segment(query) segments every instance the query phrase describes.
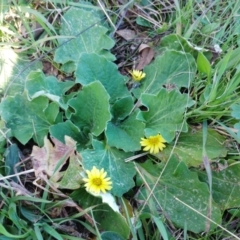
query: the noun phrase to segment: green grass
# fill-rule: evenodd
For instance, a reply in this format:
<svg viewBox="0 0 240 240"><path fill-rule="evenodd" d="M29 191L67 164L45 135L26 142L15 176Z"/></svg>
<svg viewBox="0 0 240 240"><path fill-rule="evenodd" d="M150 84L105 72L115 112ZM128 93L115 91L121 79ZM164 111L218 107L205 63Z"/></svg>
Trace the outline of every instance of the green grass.
<svg viewBox="0 0 240 240"><path fill-rule="evenodd" d="M1 84L2 94L0 113L1 117L0 160L0 239L6 240L15 239L37 240L48 239L138 239L142 240L161 239L167 240L180 239L239 239L239 216L240 198L238 197L240 176L239 172L240 102L239 88L240 84L239 59L240 48L239 15L240 1L217 0L213 1L152 1L148 0L132 1L121 5L118 1L27 1L5 0L0 3L0 73L4 83ZM176 114L172 122L179 120L173 129L164 129L169 140L166 147L161 153L154 155L145 155L134 145L116 142L116 136L121 141L121 134L111 133L107 124L100 133L95 128L95 119L90 119L92 130L80 126L82 116L90 116L89 112L78 114L80 110L77 100L84 100L84 91L95 98L95 104L106 102L109 114L115 118L111 123L117 129L125 120L138 125L140 131L147 132L151 126L145 129L141 120L148 118L146 110L154 106L157 116L158 108L154 101L158 100L161 107L161 96L167 96L171 88L174 93L175 102L169 97L168 110ZM64 131L79 139L74 153L64 155L55 167L52 175L61 174L60 178L56 181L35 166L29 157L34 147L43 147L42 132L38 134L38 126L51 122L46 135L51 135L61 140L60 131ZM125 186L116 185L112 192L112 198L106 197L107 204L102 204L102 199L89 194L83 186L83 177L103 153L109 156L109 162L113 158L119 168L126 166L124 179L120 179ZM128 81L129 72L139 59L138 47L142 41L155 51L154 59L144 69L149 77L154 72L163 78L170 72L167 66L177 68L187 61L188 69L186 83L172 83L169 75L168 82L163 82L164 88L155 93L149 91L151 84L145 88L144 80L137 86ZM103 34L102 49L96 51L97 57L90 59L91 50L81 53L86 57L79 62L74 60L77 49L63 53L57 59L55 53L63 48L75 38L84 39L84 34L96 26L106 27L107 32ZM95 11L93 16L102 20L85 30L71 29L69 17L65 15L72 6L87 12ZM107 66L96 80L101 80L111 68L113 78L106 85L88 83L88 67L85 72L80 66L90 66L97 59L103 68ZM49 66L44 69L42 90L47 88L49 95L40 95L42 99L49 97L48 103L44 106L42 102L30 92L35 86L28 85L32 79L39 85L40 78L35 71L47 62ZM134 101L118 95L119 103L108 91L108 84L119 78L127 85ZM23 109L19 110L13 103L15 99L23 99L24 93L29 95L25 100L30 112L40 116L44 123L40 124ZM174 60L167 62L162 61L167 73L158 73L158 67L153 66L162 55L166 58L175 52L182 61L175 65ZM130 29L135 31L135 38L127 42L115 32L120 29ZM2 53L5 48L10 48L17 60L8 57ZM73 37L65 34L62 28L64 24L75 33ZM48 75L55 76L59 81L54 85L47 84L50 79ZM72 58L65 64L60 58L69 53ZM59 93L63 83L74 83L75 80L79 83L67 86ZM54 142L54 146L44 145L48 153L58 144ZM65 183L60 181L66 171L69 175ZM22 122L16 120L20 111L26 115L22 117ZM196 221L193 225L185 220L193 216ZM10 62L13 69L6 71L5 64ZM108 35L112 36L115 46L111 45ZM104 165L110 173L115 168ZM120 210L119 214L111 209L117 206ZM117 63L121 76L116 75ZM75 114L78 118L79 123L73 122ZM184 108L179 104L180 98L185 104ZM21 128L25 130L20 134L15 134ZM81 131L82 136L76 136L76 131ZM27 133L32 127L33 131L31 136ZM138 134L137 130L131 137L133 139ZM177 72L181 80L181 69ZM97 111L104 107L98 105ZM86 44L91 42L90 35ZM117 58L113 64L113 55ZM30 105L35 101L39 102L35 105Z"/></svg>

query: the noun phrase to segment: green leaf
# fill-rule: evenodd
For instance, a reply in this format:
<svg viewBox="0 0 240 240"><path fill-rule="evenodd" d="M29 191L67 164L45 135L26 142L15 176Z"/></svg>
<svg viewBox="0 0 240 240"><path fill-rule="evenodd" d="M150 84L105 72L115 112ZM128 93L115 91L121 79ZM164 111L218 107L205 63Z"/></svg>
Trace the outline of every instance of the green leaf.
<svg viewBox="0 0 240 240"><path fill-rule="evenodd" d="M112 115L114 120L122 120L128 116L131 112L133 110L134 104L133 98L130 95L129 97L125 97L118 100L112 105L111 110Z"/></svg>
<svg viewBox="0 0 240 240"><path fill-rule="evenodd" d="M60 33L61 36L66 36L66 38L59 38L58 40L60 45L65 44L57 49L55 53L54 59L56 62L64 64L65 63L74 62L74 63L78 62L80 55L85 52L90 53L94 53L102 55L109 57L113 60L115 59L112 55L106 54L105 50L108 50L112 48L114 44L113 40L107 36L107 29L99 24L100 19L94 10L88 11L81 9L72 7L64 14L63 19L61 26ZM81 34L76 37L80 32ZM71 40L69 41L66 43L67 40Z"/></svg>
<svg viewBox="0 0 240 240"><path fill-rule="evenodd" d="M18 216L18 213L16 204L13 202L11 202L8 207L8 216L9 220L11 220L21 233L22 231L27 229L27 222L22 219Z"/></svg>
<svg viewBox="0 0 240 240"><path fill-rule="evenodd" d="M195 53L196 51L191 43L187 41L188 40L179 35L175 34L171 34L162 38L160 47L165 47L169 49L186 52L189 53Z"/></svg>
<svg viewBox="0 0 240 240"><path fill-rule="evenodd" d="M5 174L6 176L11 175L16 173L17 172L15 171L20 172L20 166L17 167L16 166L16 164L18 164L20 160L19 156L20 152L19 149L16 144L11 144L7 149L7 153L5 159ZM18 178L16 177L12 177L14 178L10 178L15 182L18 182ZM15 170L15 166L16 168Z"/></svg>
<svg viewBox="0 0 240 240"><path fill-rule="evenodd" d="M89 137L84 134L84 133L80 131L80 129L69 120L54 125L49 128L49 131L51 135L59 140L64 143L64 138L65 136L69 136L75 140L80 148L84 148L89 140Z"/></svg>
<svg viewBox="0 0 240 240"><path fill-rule="evenodd" d="M9 11L10 6L8 2L8 0L2 0L0 6L0 11L3 16L7 11Z"/></svg>
<svg viewBox="0 0 240 240"><path fill-rule="evenodd" d="M239 173L240 171L240 166L237 161L236 163L229 166L225 169L222 170L212 171L212 186L213 198L215 202L219 205L222 210L225 210L230 208L239 207L240 203L240 185L239 187L240 177ZM197 171L201 181L208 182L208 179L206 173L201 171Z"/></svg>
<svg viewBox="0 0 240 240"><path fill-rule="evenodd" d="M129 239L130 230L126 220L121 214L113 211L108 205L105 204L99 207L99 209L98 214L94 214L95 220L96 221L100 223L100 228L106 230L104 231L109 231L118 233L119 234L125 239ZM105 212L104 213L104 214L101 213Z"/></svg>
<svg viewBox="0 0 240 240"><path fill-rule="evenodd" d="M239 58L240 50L240 46L238 47L233 49L232 52L231 56L227 65L226 70L231 70L229 69L236 68L238 66L239 66L240 59ZM238 71L239 73L239 68Z"/></svg>
<svg viewBox="0 0 240 240"><path fill-rule="evenodd" d="M44 222L42 225L44 231L46 232L51 236L58 240L64 240L60 234L51 226Z"/></svg>
<svg viewBox="0 0 240 240"><path fill-rule="evenodd" d="M85 85L93 82L99 80L105 88L110 96L110 102L112 103L116 101L116 99L125 97L130 95L130 94L125 84L124 77L119 73L117 65L109 61L105 57L94 54L89 54L85 53L80 56L79 62L77 63L77 67L75 75L76 75L76 82Z"/></svg>
<svg viewBox="0 0 240 240"><path fill-rule="evenodd" d="M27 236L29 236L31 229L27 232L21 235L14 235L8 232L2 224L0 224L0 233L7 237L15 239L26 239Z"/></svg>
<svg viewBox="0 0 240 240"><path fill-rule="evenodd" d="M199 71L207 74L207 75L210 80L211 74L211 65L207 58L205 57L203 53L199 52L198 54L197 61L197 66Z"/></svg>
<svg viewBox="0 0 240 240"><path fill-rule="evenodd" d="M16 197L12 197L11 200L12 201L16 202L19 201L26 201L40 203L51 203L51 201L40 198L33 197L21 196L14 196Z"/></svg>
<svg viewBox="0 0 240 240"><path fill-rule="evenodd" d="M114 232L119 235L123 237L123 239L129 239L130 230L125 218L119 213L112 210L107 204L103 204L101 203L101 199L93 196L84 190L86 189L81 188L81 189L76 190L71 194L71 198L79 203L80 206L84 209L86 209L90 207L95 206L93 211L94 219L99 225L98 226L100 230Z"/></svg>
<svg viewBox="0 0 240 240"><path fill-rule="evenodd" d="M207 35L212 33L213 32L218 31L219 27L220 27L220 23L216 22L211 22L213 23L209 23L202 28L201 31L204 35Z"/></svg>
<svg viewBox="0 0 240 240"><path fill-rule="evenodd" d="M37 239L38 240L44 240L43 236L42 235L41 231L38 224L34 224L34 232ZM35 221L38 222L38 220Z"/></svg>
<svg viewBox="0 0 240 240"><path fill-rule="evenodd" d="M19 208L22 215L27 219L33 223L35 223L39 221L42 217L42 216L37 213L33 213L35 212L30 208L29 209L22 206L19 207Z"/></svg>
<svg viewBox="0 0 240 240"><path fill-rule="evenodd" d="M168 145L163 151L156 155L160 160L167 161L172 152L176 154L180 160L184 162L187 166L197 167L203 163L203 137L202 130L198 131L193 129L187 133L181 133L178 139L177 144L173 150L173 144ZM208 129L207 141L205 146L207 155L210 161L220 157L225 157L227 153L227 149L223 146L225 138L212 129Z"/></svg>
<svg viewBox="0 0 240 240"><path fill-rule="evenodd" d="M112 148L106 145L106 146L101 142L94 140L93 143L94 150L86 150L80 153L82 156L84 169L91 170L95 165L99 169L103 168L107 173L107 177L111 178L113 189L112 187L111 193L116 196L121 196L134 186L133 176L135 175L135 171L134 166L131 162L129 163L125 163L124 160L132 155L119 150L115 148Z"/></svg>
<svg viewBox="0 0 240 240"><path fill-rule="evenodd" d="M51 102L47 107L44 112L45 112L46 117L49 122L54 123L58 121L59 119L58 120L59 112L59 105L57 103L53 102ZM61 119L62 121L62 118Z"/></svg>
<svg viewBox="0 0 240 240"><path fill-rule="evenodd" d="M24 55L25 54L16 54L14 50L10 48L5 47L0 49L0 77L1 81L0 84L0 88L3 89L3 93L8 96L14 96L18 93L22 93L24 90L24 85L28 74L33 70L42 69L42 65L41 61L31 62L30 63L29 57Z"/></svg>
<svg viewBox="0 0 240 240"><path fill-rule="evenodd" d="M166 89L162 89L157 95L146 94L142 94L141 99L142 104L148 108L148 111L142 111L137 115L137 119L138 119L146 123L145 134L147 137L157 135L159 132L167 142L171 142L175 136L175 132L181 130L182 124L184 124L182 131L186 131L187 127L186 123L184 119L184 113L186 108L191 106L194 102L187 96L189 95L179 93L177 90L167 91Z"/></svg>
<svg viewBox="0 0 240 240"><path fill-rule="evenodd" d="M141 26L147 27L151 27L152 25L150 22L143 18L139 16L136 18L136 23Z"/></svg>
<svg viewBox="0 0 240 240"><path fill-rule="evenodd" d="M106 232L103 232L101 235L101 239L104 240L125 240L125 238L124 238L115 232L111 232L110 231Z"/></svg>
<svg viewBox="0 0 240 240"><path fill-rule="evenodd" d="M25 144L33 137L34 141L42 147L44 138L47 134L50 126L54 124L52 120L56 119L58 111L58 106L55 105L55 111L52 112L48 111L49 104L49 100L45 97L39 97L31 101L27 99L26 95L19 95L19 94L14 97L8 97L1 102L0 107L0 111L2 119L6 122L6 126L12 130L12 134L23 144ZM11 111L8 110L11 109Z"/></svg>
<svg viewBox="0 0 240 240"><path fill-rule="evenodd" d="M71 121L81 129L86 128L94 135L97 136L103 132L106 127L107 123L111 118L109 100L109 96L102 84L98 81L97 81L83 87L83 88L74 99L72 99L67 103L76 111L71 116Z"/></svg>
<svg viewBox="0 0 240 240"><path fill-rule="evenodd" d="M234 104L233 104L230 106L232 110L231 115L232 116L237 119L239 120L240 118L240 104L236 103ZM240 137L240 123L236 123L234 126L234 127L237 131L237 136Z"/></svg>
<svg viewBox="0 0 240 240"><path fill-rule="evenodd" d="M162 236L164 240L168 240L169 239L168 236L167 231L162 221L159 217L152 216L153 219L158 229L161 234L161 236Z"/></svg>
<svg viewBox="0 0 240 240"><path fill-rule="evenodd" d="M122 121L114 122L109 122L107 126L106 135L108 145L120 149L124 150L126 152L131 152L136 151L141 149L140 143L140 139L144 136L144 130L145 124L140 121L136 119L136 116L137 112L133 113L129 117Z"/></svg>
<svg viewBox="0 0 240 240"><path fill-rule="evenodd" d="M40 96L45 96L49 98L51 100L59 104L59 106L63 108L63 109L67 109L67 104L63 103L62 97L68 89L69 90L75 83L69 81L67 82L59 82L54 76L50 76L46 77L43 73L43 72L39 70L40 71L35 71L30 73L28 76L25 87L28 92L28 96L32 99L36 98Z"/></svg>
<svg viewBox="0 0 240 240"><path fill-rule="evenodd" d="M69 164L67 169L64 173L63 177L60 182L59 182L56 184L57 188L72 189L70 190L78 189L80 186L80 182L81 184L82 177L79 173L83 172L81 165L80 167L81 161L80 155L71 155L70 157Z"/></svg>
<svg viewBox="0 0 240 240"><path fill-rule="evenodd" d="M146 76L141 82L142 83L139 88L133 90L134 95L139 98L142 93L156 94L162 89L163 85L169 85L175 87L188 87L191 83L195 75L196 70L196 66L194 58L190 54L176 51L172 50L166 50L163 54L157 57L155 61L144 69Z"/></svg>
<svg viewBox="0 0 240 240"><path fill-rule="evenodd" d="M198 212L207 217L210 217L215 222L219 224L221 223L221 212L214 201L212 203L212 208L209 216L209 196L210 198L209 190L206 184L199 181L197 174L189 170L184 163L179 161L176 157L172 156L167 165L153 192L155 197L151 196L149 200L149 206L154 205L157 212L161 212L166 215L169 220L178 227L183 228L187 226L187 230L197 233L204 231L206 231L206 226L210 225L210 229L213 229L217 227L215 224L211 223L204 217L197 213ZM138 196L137 200L144 201L149 197L149 188L143 187ZM153 189L159 174L155 177L148 178L146 173L145 178L151 190ZM155 164L151 167L156 168Z"/></svg>
<svg viewBox="0 0 240 240"><path fill-rule="evenodd" d="M236 104L232 104L231 107L232 110L231 115L232 116L237 119L239 120L240 118L240 104L238 103L234 103Z"/></svg>
<svg viewBox="0 0 240 240"><path fill-rule="evenodd" d="M237 131L237 135L240 139L240 123L236 123L234 126L234 127ZM235 139L238 141L239 143L239 139Z"/></svg>
<svg viewBox="0 0 240 240"><path fill-rule="evenodd" d="M66 73L70 73L70 74L74 72L76 68L76 66L75 62L70 61L66 63L61 66L61 71L65 72Z"/></svg>

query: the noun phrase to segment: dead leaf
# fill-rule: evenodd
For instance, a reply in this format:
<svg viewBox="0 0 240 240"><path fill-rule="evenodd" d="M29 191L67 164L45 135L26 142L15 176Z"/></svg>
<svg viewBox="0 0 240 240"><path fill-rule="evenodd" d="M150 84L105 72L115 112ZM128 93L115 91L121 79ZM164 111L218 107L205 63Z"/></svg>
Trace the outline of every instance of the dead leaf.
<svg viewBox="0 0 240 240"><path fill-rule="evenodd" d="M148 46L150 45L145 44L141 44L139 48L139 53L141 54L140 57L139 62L136 68L137 70L141 70L147 65L151 62L154 56L154 51L153 49Z"/></svg>
<svg viewBox="0 0 240 240"><path fill-rule="evenodd" d="M124 30L120 30L116 31L117 34L123 38L128 41L134 39L136 36L135 31L127 29L122 29Z"/></svg>
<svg viewBox="0 0 240 240"><path fill-rule="evenodd" d="M37 147L39 146L34 146L31 155L32 159L33 167L34 168L36 177L40 177L41 179L42 174L46 174L55 182L61 178L62 174L62 173L59 172L70 156L73 155L76 149L76 142L71 138L67 136L65 136L65 144L54 138L50 138L54 144L54 147L52 144L48 139L46 136L44 139L44 146L41 148Z"/></svg>
<svg viewBox="0 0 240 240"><path fill-rule="evenodd" d="M56 77L58 76L58 72L59 73L57 68L51 63L47 61L42 61L43 67L43 72L47 75L54 75Z"/></svg>

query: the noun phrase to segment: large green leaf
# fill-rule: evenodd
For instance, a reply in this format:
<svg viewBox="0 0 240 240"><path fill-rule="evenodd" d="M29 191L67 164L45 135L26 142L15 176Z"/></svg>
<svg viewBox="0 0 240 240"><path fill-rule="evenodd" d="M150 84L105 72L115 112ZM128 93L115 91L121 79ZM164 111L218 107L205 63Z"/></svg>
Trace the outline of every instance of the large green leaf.
<svg viewBox="0 0 240 240"><path fill-rule="evenodd" d="M80 129L69 120L64 121L66 122L61 122L54 125L50 126L49 131L51 135L59 140L64 143L65 142L64 139L65 136L68 136L72 138L77 142L78 150L84 148L88 142L89 141L89 137L83 133Z"/></svg>
<svg viewBox="0 0 240 240"><path fill-rule="evenodd" d="M111 110L112 115L114 120L122 120L126 118L131 112L133 110L134 104L133 98L130 95L129 97L125 97L118 100L112 105Z"/></svg>
<svg viewBox="0 0 240 240"><path fill-rule="evenodd" d="M194 46L186 39L179 35L175 34L170 34L165 36L164 36L161 41L160 47L163 48L163 47L174 50L185 52L197 55L197 51L195 50L198 48L194 48Z"/></svg>
<svg viewBox="0 0 240 240"><path fill-rule="evenodd" d="M129 91L128 91L124 81L124 77L119 73L117 65L109 61L105 57L94 54L89 54L85 53L80 56L79 62L77 63L77 67L75 75L76 75L76 81L84 85L88 84L97 80L101 82L107 91L111 98L110 101L114 103L116 99L125 97L130 95Z"/></svg>
<svg viewBox="0 0 240 240"><path fill-rule="evenodd" d="M137 119L138 119L146 123L145 132L146 136L153 136L159 133L163 136L166 141L169 142L173 140L175 136L175 132L181 130L182 125L183 123L183 127L182 131L188 130L183 117L184 115L185 109L193 104L193 101L187 96L189 95L179 93L177 90L168 91L165 89L161 89L157 95L145 94L141 95L141 100L142 104L148 108L148 111L142 111L137 115Z"/></svg>
<svg viewBox="0 0 240 240"><path fill-rule="evenodd" d="M106 134L107 140L108 145L114 147L122 149L126 152L131 152L136 151L141 149L140 143L140 139L144 136L144 130L145 124L140 121L136 119L136 116L137 112L133 113L129 117L122 121L113 122L109 122L107 126Z"/></svg>
<svg viewBox="0 0 240 240"><path fill-rule="evenodd" d="M2 118L6 123L6 127L11 129L13 136L17 138L22 144L26 144L32 137L39 146L43 145L43 139L47 134L50 126L53 125L58 114L59 108L57 104L53 102L49 105L49 100L45 97L39 97L31 101L29 101L26 95L19 95L19 94L14 97L8 97L1 102L0 107L0 113Z"/></svg>
<svg viewBox="0 0 240 240"><path fill-rule="evenodd" d="M157 173L155 177L147 178L148 174L145 175L145 180L151 188L143 187L138 196L137 199L145 202L149 195L149 191L157 184L153 192L155 199L152 195L149 200L149 208L154 203L156 211L160 211L171 221L178 227L182 228L186 228L190 231L197 233L205 231L208 225L212 228L218 227L199 214L209 217L215 222L221 224L221 212L214 201L212 201L212 207L210 212L209 200L210 196L207 184L199 181L197 174L189 170L183 162L179 162L173 155L169 161L158 183L156 183L159 173L154 170ZM157 165L152 165L153 170L159 167Z"/></svg>
<svg viewBox="0 0 240 240"><path fill-rule="evenodd" d="M163 86L163 85L167 85L167 87L173 88L177 86L178 88L183 87L189 87L195 75L196 69L196 65L193 56L188 53L180 52L172 50L167 50L161 55L157 57L155 61L144 69L146 76L142 81L140 87L133 90L135 97L139 98L142 93L157 94Z"/></svg>
<svg viewBox="0 0 240 240"><path fill-rule="evenodd" d="M225 210L231 208L239 207L240 205L240 188L239 184L240 180L240 166L237 161L236 164L231 164L233 165L229 166L222 170L220 169L216 171L212 171L212 188L213 198L216 203L220 206L222 210ZM208 178L205 172L199 171L198 170L198 174L201 180L208 182Z"/></svg>
<svg viewBox="0 0 240 240"><path fill-rule="evenodd" d="M76 63L79 59L80 55L85 52L88 53L95 53L104 55L110 58L110 59L114 59L113 55L110 55L106 50L110 49L114 46L114 41L110 38L106 34L108 30L104 27L99 24L100 19L94 10L88 11L81 9L71 7L64 15L62 21L60 32L60 36L66 36L66 38L58 38L59 44L64 44L56 50L54 58L55 61L62 64L71 62ZM68 40L71 40L66 43L64 43ZM76 37L80 32L81 34Z"/></svg>
<svg viewBox="0 0 240 240"><path fill-rule="evenodd" d="M28 74L33 70L41 69L42 67L41 61L31 62L28 57L22 54L16 54L14 50L10 48L4 47L5 48L0 48L0 77L1 81L0 84L0 88L3 89L3 93L8 96L13 96L17 94L18 93L22 93L24 89L25 80L26 80Z"/></svg>
<svg viewBox="0 0 240 240"><path fill-rule="evenodd" d="M125 239L129 239L130 229L125 218L118 212L114 211L106 204L102 204L101 202L101 198L94 197L94 196L85 191L85 189L81 188L77 190L76 190L71 194L71 198L75 201L79 203L80 207L81 205L83 209L86 209L90 207L95 206L93 210L94 220L99 224L98 226L101 230L108 231L112 231L120 235Z"/></svg>
<svg viewBox="0 0 240 240"><path fill-rule="evenodd" d="M125 218L119 213L118 212L114 212L108 205L105 204L97 208L98 209L97 214L94 215L96 221L99 222L100 222L100 228L101 228L107 231L112 231L119 234L124 238L122 239L129 239L130 231L130 229ZM101 213L105 212L104 213L104 214ZM113 238L110 239L113 240Z"/></svg>
<svg viewBox="0 0 240 240"><path fill-rule="evenodd" d="M81 154L83 161L83 165L85 169L90 170L95 166L99 169L103 168L107 172L107 176L111 178L113 189L112 187L111 193L116 196L121 196L134 186L133 176L135 175L135 171L134 166L131 162L126 164L123 160L131 156L131 154L126 153L115 148L112 148L106 145L101 142L94 140L93 142L94 150L84 150Z"/></svg>
<svg viewBox="0 0 240 240"><path fill-rule="evenodd" d="M46 77L43 73L43 72L39 70L40 71L34 71L32 72L28 75L25 87L28 92L30 99L33 99L40 96L45 96L49 98L49 99L58 103L60 107L64 108L62 109L67 109L67 104L64 103L62 97L68 89L69 90L74 84L74 83L69 81L67 82L61 82L57 80L54 76L50 76Z"/></svg>
<svg viewBox="0 0 240 240"><path fill-rule="evenodd" d="M75 98L71 99L68 103L75 111L71 116L72 122L81 129L86 129L94 135L97 136L101 134L106 127L107 123L111 118L109 100L109 96L102 84L98 81L97 81L83 87L83 88L78 94Z"/></svg>
<svg viewBox="0 0 240 240"><path fill-rule="evenodd" d="M193 166L197 167L203 163L203 137L202 130L198 131L193 129L187 133L182 133L178 139L177 144L173 149L173 144L168 145L164 150L156 155L162 160L167 161L169 157L172 152L176 154L181 161L185 162L185 164L189 166ZM205 147L208 158L211 160L221 157L225 157L227 153L227 149L223 146L225 138L212 129L209 129L208 132L206 145Z"/></svg>

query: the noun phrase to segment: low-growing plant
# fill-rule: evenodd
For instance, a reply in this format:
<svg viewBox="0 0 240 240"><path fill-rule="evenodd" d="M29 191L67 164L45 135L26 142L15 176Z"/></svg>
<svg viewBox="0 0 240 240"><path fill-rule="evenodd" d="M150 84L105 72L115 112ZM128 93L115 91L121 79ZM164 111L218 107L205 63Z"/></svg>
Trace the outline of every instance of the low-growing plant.
<svg viewBox="0 0 240 240"><path fill-rule="evenodd" d="M71 80L59 81L55 76L44 73L40 66L34 65L25 78L17 84L21 87L13 89L12 83L5 88L4 97L0 105L0 114L6 128L10 130L9 135L24 145L33 140L34 144L31 154L31 169L26 173L35 173L33 182L39 191L37 199L27 188L17 196L4 190L1 196L5 203L0 220L0 233L7 238L32 239L78 239L85 238L69 230L69 224L83 231L103 239L130 239L130 235L135 239L171 239L171 232L174 226L184 230L185 238L187 230L194 235L203 232L210 233L221 229L231 236L237 237L221 225L223 212L238 207L240 203L239 172L239 163L233 159L226 166L222 164L228 157L227 139L213 128L208 128L208 121L213 121L232 116L235 125L235 129L239 129L239 100L238 96L239 76L238 68L233 71L232 56L239 52L238 48L230 49L213 67L208 58L208 49L198 47L184 38L176 34L167 35L155 49L158 54L152 62L141 71L129 68L129 76L121 75L114 61L115 57L111 52L115 42L108 35L108 29L101 12L94 8L82 8L70 7L63 16L59 32L62 37L58 39L59 48L54 52L54 60L66 75L73 76ZM5 185L0 185L4 189L21 189L21 180L15 177L12 181L5 180ZM53 211L64 211L69 208L68 226L58 212L54 218ZM10 170L2 180L12 178L14 164L5 164ZM230 124L224 124L224 130L230 132L238 142L239 136L230 128ZM135 204L134 208L126 198L134 199ZM159 229L155 234L150 228ZM171 228L164 225L167 221ZM195 124L202 124L201 129ZM36 214L31 212L38 210Z"/></svg>

